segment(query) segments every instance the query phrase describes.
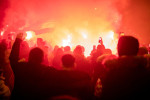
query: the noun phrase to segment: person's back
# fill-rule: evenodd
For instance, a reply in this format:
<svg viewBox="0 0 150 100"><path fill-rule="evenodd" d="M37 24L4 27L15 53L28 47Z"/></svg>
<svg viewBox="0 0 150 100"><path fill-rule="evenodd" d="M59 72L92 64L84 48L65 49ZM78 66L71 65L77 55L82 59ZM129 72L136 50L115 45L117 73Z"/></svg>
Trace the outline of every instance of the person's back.
<svg viewBox="0 0 150 100"><path fill-rule="evenodd" d="M120 38L118 42L118 52L119 56L117 59L109 60L105 62L105 67L109 69L108 73L107 71L106 79L104 80L103 87L103 95L102 99L107 100L112 99L119 100L138 99L136 98L142 99L146 98L143 96L148 96L146 90L146 88L149 88L148 83L147 83L149 79L148 77L149 77L148 73L145 67L147 63L145 58L136 56L138 52L139 44L137 39L133 37L129 36L124 36Z"/></svg>
<svg viewBox="0 0 150 100"><path fill-rule="evenodd" d="M73 54L76 60L75 59L76 66L76 70L84 71L85 72L89 74L91 74L92 73L91 68L91 67L90 63L84 55L84 47L83 47L80 45L76 46L76 47L73 52Z"/></svg>
<svg viewBox="0 0 150 100"><path fill-rule="evenodd" d="M61 68L61 58L63 54L63 52L62 48L58 48L56 51L56 52L52 61L52 64L55 68L60 70Z"/></svg>
<svg viewBox="0 0 150 100"><path fill-rule="evenodd" d="M121 99L125 99L134 98L135 100L136 96L139 97L141 96L141 92L143 92L142 94L146 91L140 91L143 90L145 88L143 84L146 86L147 83L143 82L147 80L148 74L144 66L146 66L146 63L144 57L120 57L120 58L108 61L105 62L105 64L108 68L109 70L106 75L106 79L103 82L103 93L106 100L107 98L107 100L111 98L120 100ZM110 63L112 64L109 64Z"/></svg>
<svg viewBox="0 0 150 100"><path fill-rule="evenodd" d="M88 74L84 72L75 70L73 70L75 66L75 59L72 55L68 54L67 54L62 57L63 70L61 70L57 73L59 73L58 83L58 87L57 89L58 91L58 95L70 95L74 97L77 97L81 99L89 99L90 96L91 80Z"/></svg>
<svg viewBox="0 0 150 100"><path fill-rule="evenodd" d="M39 99L41 95L39 94L43 92L41 91L40 90L39 85L43 78L45 74L45 72L50 73L54 70L53 68L49 68L49 69L45 66L41 64L44 56L43 51L39 48L34 48L30 51L29 58L28 62L18 62L19 58L19 50L20 44L22 40L22 34L18 34L18 35L12 48L12 50L10 56L10 63L14 73L15 79L15 81L14 90L13 90L11 99L22 99L20 100L27 99L34 99L38 98Z"/></svg>

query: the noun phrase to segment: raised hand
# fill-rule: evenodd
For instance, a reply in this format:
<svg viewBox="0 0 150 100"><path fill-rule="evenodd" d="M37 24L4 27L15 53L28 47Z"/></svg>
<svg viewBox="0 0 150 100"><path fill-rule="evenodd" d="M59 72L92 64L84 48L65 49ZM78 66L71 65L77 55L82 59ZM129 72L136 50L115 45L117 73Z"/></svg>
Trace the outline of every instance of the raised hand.
<svg viewBox="0 0 150 100"><path fill-rule="evenodd" d="M19 33L19 35L18 33L16 38L18 38L22 40L23 40L23 33Z"/></svg>

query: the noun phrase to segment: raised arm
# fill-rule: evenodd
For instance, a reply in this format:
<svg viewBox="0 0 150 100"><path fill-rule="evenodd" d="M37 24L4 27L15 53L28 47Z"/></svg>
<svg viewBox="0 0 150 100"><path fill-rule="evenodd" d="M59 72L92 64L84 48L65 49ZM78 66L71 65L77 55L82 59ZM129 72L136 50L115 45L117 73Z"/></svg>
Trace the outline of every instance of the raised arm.
<svg viewBox="0 0 150 100"><path fill-rule="evenodd" d="M15 67L17 67L18 62L19 58L19 54L20 44L22 41L23 33L19 33L17 36L15 41L12 47L12 48L9 59L10 59L10 63L13 70L14 71L15 71Z"/></svg>

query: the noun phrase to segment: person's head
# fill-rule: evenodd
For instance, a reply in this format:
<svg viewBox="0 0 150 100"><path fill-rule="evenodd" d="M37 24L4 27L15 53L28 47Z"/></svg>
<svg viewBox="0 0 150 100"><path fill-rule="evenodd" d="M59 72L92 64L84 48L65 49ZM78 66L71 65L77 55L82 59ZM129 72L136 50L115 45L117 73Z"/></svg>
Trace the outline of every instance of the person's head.
<svg viewBox="0 0 150 100"><path fill-rule="evenodd" d="M83 55L84 53L84 49L81 45L77 45L73 52L75 54L79 54Z"/></svg>
<svg viewBox="0 0 150 100"><path fill-rule="evenodd" d="M138 53L138 55L143 55L148 54L148 49L145 47L140 47Z"/></svg>
<svg viewBox="0 0 150 100"><path fill-rule="evenodd" d="M112 53L111 49L105 49L104 52L104 54L112 54Z"/></svg>
<svg viewBox="0 0 150 100"><path fill-rule="evenodd" d="M37 38L37 45L40 47L45 45L45 43L42 38Z"/></svg>
<svg viewBox="0 0 150 100"><path fill-rule="evenodd" d="M105 46L103 45L98 45L97 48L97 52L101 54L103 54L105 49Z"/></svg>
<svg viewBox="0 0 150 100"><path fill-rule="evenodd" d="M20 55L19 53L20 58L27 58L30 50L30 48L27 42L25 41L23 41L20 46Z"/></svg>
<svg viewBox="0 0 150 100"><path fill-rule="evenodd" d="M64 68L69 69L70 69L74 68L75 62L75 57L70 54L65 54L64 56L63 54L61 61L62 59L62 64Z"/></svg>
<svg viewBox="0 0 150 100"><path fill-rule="evenodd" d="M62 48L58 48L56 52L56 55L63 55L63 49Z"/></svg>
<svg viewBox="0 0 150 100"><path fill-rule="evenodd" d="M67 52L71 50L70 46L65 46L64 48L64 52Z"/></svg>
<svg viewBox="0 0 150 100"><path fill-rule="evenodd" d="M43 50L39 49L41 48L35 47L37 48L34 48L30 51L29 56L29 62L35 63L39 63L37 64L42 63L44 57L44 53Z"/></svg>
<svg viewBox="0 0 150 100"><path fill-rule="evenodd" d="M139 47L139 44L138 39L134 38L136 37L128 36L122 36L121 38L120 36L118 43L117 48L119 56L133 56L137 55Z"/></svg>

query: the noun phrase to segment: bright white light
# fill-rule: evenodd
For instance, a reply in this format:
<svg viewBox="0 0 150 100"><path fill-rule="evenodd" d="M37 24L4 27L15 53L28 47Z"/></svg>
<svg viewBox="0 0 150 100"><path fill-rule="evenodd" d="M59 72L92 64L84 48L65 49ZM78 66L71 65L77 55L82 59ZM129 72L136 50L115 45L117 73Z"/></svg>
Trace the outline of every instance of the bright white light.
<svg viewBox="0 0 150 100"><path fill-rule="evenodd" d="M83 30L80 32L83 38L86 39L87 39L87 34L89 33L85 30Z"/></svg>
<svg viewBox="0 0 150 100"><path fill-rule="evenodd" d="M33 33L34 32L30 31L25 32L27 33L26 39L29 40L33 37Z"/></svg>
<svg viewBox="0 0 150 100"><path fill-rule="evenodd" d="M87 35L86 34L82 34L83 38L86 39L87 39Z"/></svg>
<svg viewBox="0 0 150 100"><path fill-rule="evenodd" d="M103 40L103 44L105 45L105 48L107 48L111 49L113 54L116 54L117 52L117 45L118 39L115 35L114 31L112 30L108 30L110 31L104 32L104 34L105 35L101 36Z"/></svg>
<svg viewBox="0 0 150 100"><path fill-rule="evenodd" d="M72 37L69 35L68 34L67 39L63 39L62 42L62 46L65 46L63 47L67 46L71 46L71 41Z"/></svg>
<svg viewBox="0 0 150 100"><path fill-rule="evenodd" d="M3 36L4 32L5 31L1 31L1 36Z"/></svg>
<svg viewBox="0 0 150 100"><path fill-rule="evenodd" d="M107 32L109 33L108 36L109 38L114 39L114 32L112 31Z"/></svg>

